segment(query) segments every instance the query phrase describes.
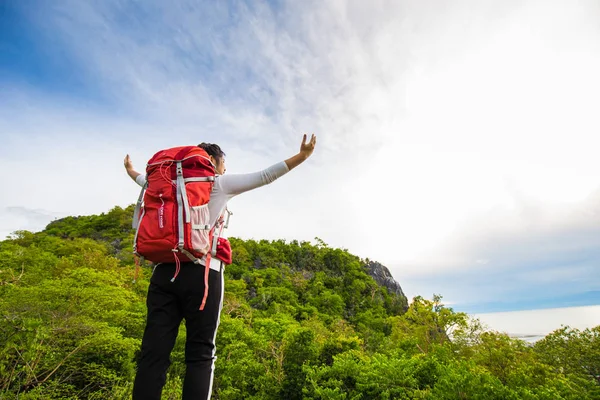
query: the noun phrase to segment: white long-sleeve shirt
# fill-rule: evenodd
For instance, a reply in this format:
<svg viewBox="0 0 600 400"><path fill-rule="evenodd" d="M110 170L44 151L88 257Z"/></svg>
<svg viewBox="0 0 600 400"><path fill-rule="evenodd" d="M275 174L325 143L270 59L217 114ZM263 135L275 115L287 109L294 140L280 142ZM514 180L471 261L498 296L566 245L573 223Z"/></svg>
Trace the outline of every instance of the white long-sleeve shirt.
<svg viewBox="0 0 600 400"><path fill-rule="evenodd" d="M210 214L210 225L214 226L217 220L224 211L229 200L238 195L271 183L282 176L286 174L289 170L286 163L283 161L269 167L261 171L245 174L235 174L217 175L212 190L208 206ZM146 182L146 176L142 174L136 178L136 182L142 187ZM211 268L216 270L211 263Z"/></svg>

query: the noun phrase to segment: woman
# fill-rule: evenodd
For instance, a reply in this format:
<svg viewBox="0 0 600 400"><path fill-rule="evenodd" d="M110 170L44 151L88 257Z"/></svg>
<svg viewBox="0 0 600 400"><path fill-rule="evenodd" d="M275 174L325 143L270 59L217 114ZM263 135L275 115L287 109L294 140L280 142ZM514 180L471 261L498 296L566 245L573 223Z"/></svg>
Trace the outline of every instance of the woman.
<svg viewBox="0 0 600 400"><path fill-rule="evenodd" d="M147 297L147 321L142 341L141 352L133 392L133 399L144 400L160 399L162 390L166 380L166 371L170 364L170 354L174 345L181 321L185 319L187 333L185 351L186 373L183 388L183 399L210 399L214 374L215 349L215 340L222 306L224 286L223 279L224 262L217 257L212 257L209 262L209 291L204 309L200 311L198 306L204 294L204 277L205 259L199 265L192 263L182 263L176 281L171 281L176 268L175 264L158 264L152 275ZM312 135L309 142L304 134L299 153L262 171L246 174L235 174L225 175L225 154L218 145L205 143L199 144L208 154L215 167L216 177L208 206L210 213L210 223L213 227L225 210L229 200L237 195L271 183L302 163L312 155L316 144L316 136ZM128 175L142 187L145 183L145 177L134 169L128 154L123 161Z"/></svg>

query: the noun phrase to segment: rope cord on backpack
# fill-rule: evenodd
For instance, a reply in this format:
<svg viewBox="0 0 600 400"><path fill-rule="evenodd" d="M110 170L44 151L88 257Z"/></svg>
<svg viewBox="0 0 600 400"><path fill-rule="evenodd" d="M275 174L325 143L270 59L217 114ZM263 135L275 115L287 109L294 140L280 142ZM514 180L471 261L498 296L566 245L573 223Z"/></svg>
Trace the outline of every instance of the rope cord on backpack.
<svg viewBox="0 0 600 400"><path fill-rule="evenodd" d="M167 173L168 173L173 163L174 162L170 161L164 163L159 166L159 171L160 175L163 179L164 180L169 183L173 186L176 186L176 184L172 182L170 178Z"/></svg>

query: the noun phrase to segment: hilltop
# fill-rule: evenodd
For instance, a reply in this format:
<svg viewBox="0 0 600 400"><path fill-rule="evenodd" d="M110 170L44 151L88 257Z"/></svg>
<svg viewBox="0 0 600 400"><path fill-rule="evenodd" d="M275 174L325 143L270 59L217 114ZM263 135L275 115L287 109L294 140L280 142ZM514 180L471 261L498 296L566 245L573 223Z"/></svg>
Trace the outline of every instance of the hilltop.
<svg viewBox="0 0 600 400"><path fill-rule="evenodd" d="M564 328L531 346L495 332L486 332L466 315L445 307L439 295L430 300L416 296L409 305L399 283L394 280L384 266L372 260L363 260L345 250L330 247L323 243L231 239L234 263L226 268L225 299L217 341L215 398L222 399L549 399L598 399L600 366L598 348L600 328L581 332ZM143 266L138 281L133 282L134 263L131 251L133 232L131 228L132 208L114 208L105 214L67 218L52 222L41 232L17 231L11 239L0 242L0 338L0 397L4 399L127 399L130 393L145 317L145 295L153 268ZM175 347L164 398L178 398L184 369L185 329L183 325Z"/></svg>

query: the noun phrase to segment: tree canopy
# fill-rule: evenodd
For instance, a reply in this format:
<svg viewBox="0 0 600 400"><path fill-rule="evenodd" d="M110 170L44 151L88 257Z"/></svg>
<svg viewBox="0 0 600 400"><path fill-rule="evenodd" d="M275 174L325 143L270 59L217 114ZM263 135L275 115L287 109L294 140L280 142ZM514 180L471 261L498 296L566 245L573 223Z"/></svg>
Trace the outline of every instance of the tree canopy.
<svg viewBox="0 0 600 400"><path fill-rule="evenodd" d="M378 285L365 268L367 262L343 249L331 248L317 238L316 243L231 239L234 261L226 270L225 299L218 336L214 399L519 399L600 399L600 327L581 331L564 326L533 345L482 328L477 321L444 305L441 296L415 297L409 305L405 297ZM132 208L117 207L101 215L66 218L52 222L41 232L17 231L0 245L0 399L129 399L145 320L145 296L152 268L144 265L135 283L132 250L133 232L131 228ZM182 324L174 351L163 398L179 399L185 367L184 358L185 328Z"/></svg>

